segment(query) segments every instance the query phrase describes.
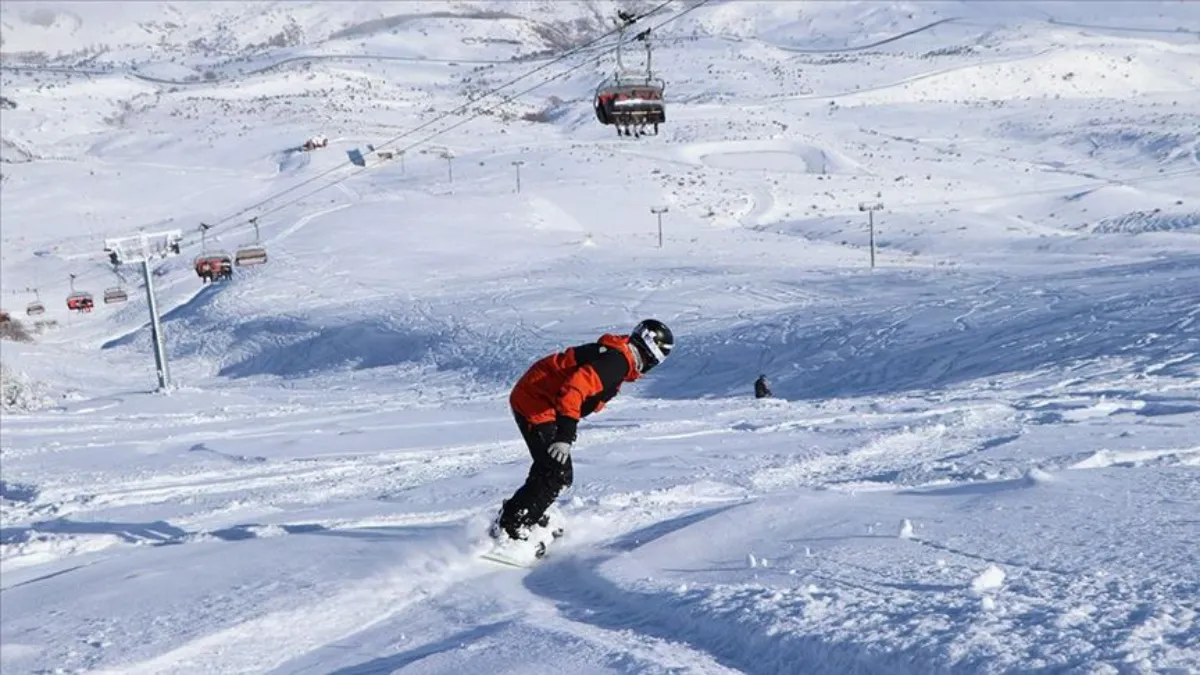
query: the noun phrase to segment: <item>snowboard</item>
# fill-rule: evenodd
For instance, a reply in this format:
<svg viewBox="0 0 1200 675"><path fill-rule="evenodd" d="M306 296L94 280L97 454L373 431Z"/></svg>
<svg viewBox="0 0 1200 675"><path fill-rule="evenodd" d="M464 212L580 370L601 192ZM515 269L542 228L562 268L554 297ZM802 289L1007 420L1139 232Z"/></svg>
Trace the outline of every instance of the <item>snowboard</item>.
<svg viewBox="0 0 1200 675"><path fill-rule="evenodd" d="M498 546L479 555L481 559L504 566L518 568L531 568L546 557L546 549L514 551L512 546Z"/></svg>

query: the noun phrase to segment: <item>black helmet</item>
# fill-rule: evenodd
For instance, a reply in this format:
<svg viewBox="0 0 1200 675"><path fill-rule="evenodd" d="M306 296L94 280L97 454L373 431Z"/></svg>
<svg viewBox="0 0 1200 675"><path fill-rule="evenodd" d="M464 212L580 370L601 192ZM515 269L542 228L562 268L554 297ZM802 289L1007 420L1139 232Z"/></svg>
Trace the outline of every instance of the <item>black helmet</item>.
<svg viewBox="0 0 1200 675"><path fill-rule="evenodd" d="M662 322L654 319L646 319L637 324L630 336L630 342L638 351L642 362L641 373L646 373L667 358L673 348L674 340L672 331Z"/></svg>

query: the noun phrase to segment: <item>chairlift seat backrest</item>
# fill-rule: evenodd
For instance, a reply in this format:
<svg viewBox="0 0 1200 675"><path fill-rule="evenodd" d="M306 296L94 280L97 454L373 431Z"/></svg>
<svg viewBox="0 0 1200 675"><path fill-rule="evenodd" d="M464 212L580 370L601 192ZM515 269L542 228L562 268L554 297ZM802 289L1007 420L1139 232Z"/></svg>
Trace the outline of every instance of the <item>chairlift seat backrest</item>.
<svg viewBox="0 0 1200 675"><path fill-rule="evenodd" d="M127 292L120 288L110 288L105 291L103 297L105 304L110 304L124 302L128 299Z"/></svg>
<svg viewBox="0 0 1200 675"><path fill-rule="evenodd" d="M27 315L32 316L40 315L45 312L45 308L43 304L39 302L32 302L27 305L26 312Z"/></svg>
<svg viewBox="0 0 1200 675"><path fill-rule="evenodd" d="M605 84L598 88L594 103L598 113L602 109L610 114L622 112L628 109L644 109L650 111L659 112L663 110L664 106L663 96L664 88L660 82L644 82L639 83Z"/></svg>
<svg viewBox="0 0 1200 675"><path fill-rule="evenodd" d="M194 265L199 268L201 265L210 266L219 266L232 264L232 257L224 253L202 253L194 259Z"/></svg>
<svg viewBox="0 0 1200 675"><path fill-rule="evenodd" d="M267 262L267 252L265 248L260 246L253 246L240 249L236 252L234 261L236 265L243 266L263 264Z"/></svg>

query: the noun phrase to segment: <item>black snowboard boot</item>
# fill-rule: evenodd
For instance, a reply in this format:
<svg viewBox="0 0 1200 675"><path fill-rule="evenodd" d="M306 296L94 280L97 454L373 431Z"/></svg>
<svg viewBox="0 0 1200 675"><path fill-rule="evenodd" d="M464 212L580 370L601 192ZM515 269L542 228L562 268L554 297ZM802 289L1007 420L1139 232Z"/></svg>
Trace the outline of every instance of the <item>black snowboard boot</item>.
<svg viewBox="0 0 1200 675"><path fill-rule="evenodd" d="M494 539L499 540L506 536L510 539L515 540L528 540L528 528L520 524L520 512L514 517L505 518L505 507L507 500L502 503L500 512L492 523L489 529L489 535Z"/></svg>

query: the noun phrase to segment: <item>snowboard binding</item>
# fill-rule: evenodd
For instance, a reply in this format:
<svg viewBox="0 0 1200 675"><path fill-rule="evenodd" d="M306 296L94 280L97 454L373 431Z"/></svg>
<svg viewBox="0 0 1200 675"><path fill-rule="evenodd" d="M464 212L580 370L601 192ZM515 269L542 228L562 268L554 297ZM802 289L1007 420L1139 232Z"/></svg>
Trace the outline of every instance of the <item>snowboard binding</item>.
<svg viewBox="0 0 1200 675"><path fill-rule="evenodd" d="M514 525L510 523L502 524L504 511L502 506L500 513L492 520L488 530L489 537L495 542L496 550L486 556L494 560L512 563L511 556L502 554L504 550L514 551L524 549L524 552L516 555L528 561L531 554L534 561L546 557L548 544L561 538L564 533L560 515L546 512L535 523Z"/></svg>
<svg viewBox="0 0 1200 675"><path fill-rule="evenodd" d="M511 540L524 541L529 540L534 528L539 528L543 531L548 531L552 538L556 540L562 537L564 532L561 522L561 517L556 514L552 519L549 509L535 522L529 525L509 523L506 527L503 523L504 519L504 504L493 520L489 528L489 536L493 539L500 541L506 537ZM522 510L514 520L518 520L526 514ZM542 537L533 537L539 539Z"/></svg>
<svg viewBox="0 0 1200 675"><path fill-rule="evenodd" d="M563 528L557 524L553 518L544 516L531 525L523 525L510 529L501 526L499 516L494 520L489 528L488 533L493 542L492 549L481 554L482 558L505 565L519 567L528 567L546 557L548 553L548 545L563 536Z"/></svg>
<svg viewBox="0 0 1200 675"><path fill-rule="evenodd" d="M551 527L549 514L545 514L537 521L537 527L549 530L550 533L553 539L558 539L562 537L564 532L562 525L557 523L554 527Z"/></svg>

